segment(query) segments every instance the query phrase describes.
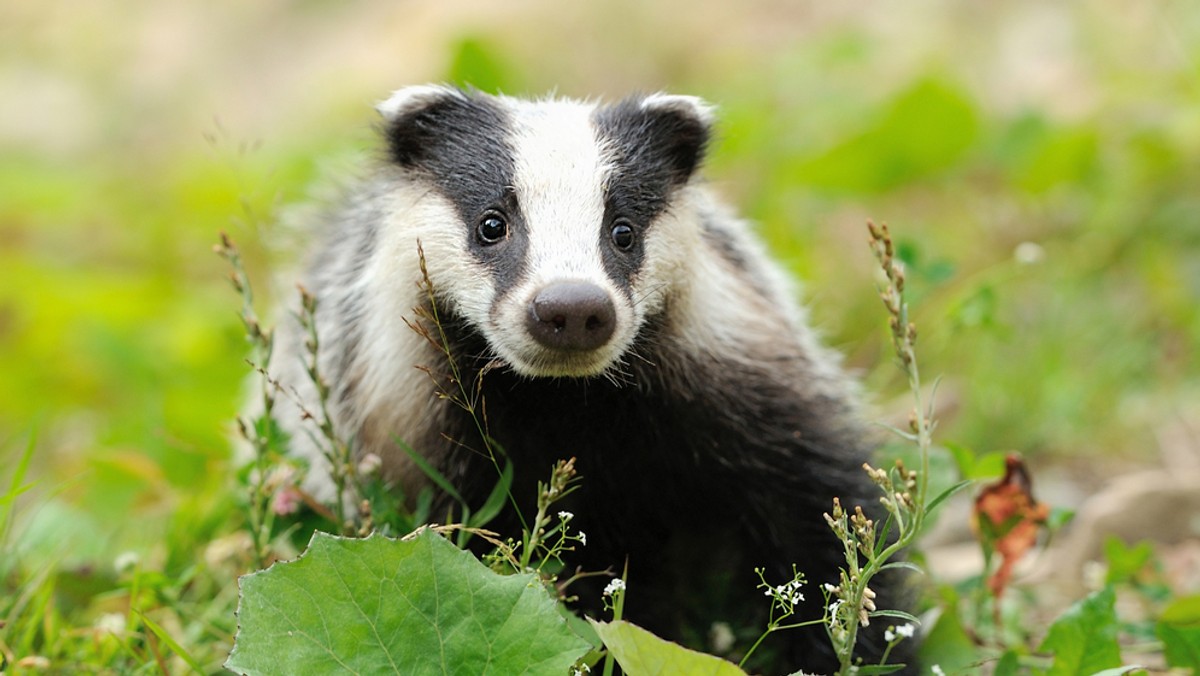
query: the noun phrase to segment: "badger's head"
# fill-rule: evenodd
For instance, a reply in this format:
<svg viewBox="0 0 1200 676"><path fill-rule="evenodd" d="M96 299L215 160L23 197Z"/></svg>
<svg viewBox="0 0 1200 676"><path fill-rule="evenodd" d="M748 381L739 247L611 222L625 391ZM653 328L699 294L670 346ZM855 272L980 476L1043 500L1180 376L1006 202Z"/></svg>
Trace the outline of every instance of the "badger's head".
<svg viewBox="0 0 1200 676"><path fill-rule="evenodd" d="M701 235L686 195L710 133L710 110L696 98L655 94L604 106L563 100L526 101L428 85L400 90L380 105L391 161L401 169L405 187L395 199L388 238L396 248L423 246L430 279L440 300L484 337L493 353L521 375L582 377L618 371L648 319L658 312L687 268L690 243Z"/></svg>

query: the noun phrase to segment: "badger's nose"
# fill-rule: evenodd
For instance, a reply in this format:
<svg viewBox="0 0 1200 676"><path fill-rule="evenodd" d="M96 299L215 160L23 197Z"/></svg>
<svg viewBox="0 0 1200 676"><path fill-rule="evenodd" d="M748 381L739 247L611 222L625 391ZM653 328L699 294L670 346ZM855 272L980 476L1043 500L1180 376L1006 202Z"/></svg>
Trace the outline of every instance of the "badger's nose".
<svg viewBox="0 0 1200 676"><path fill-rule="evenodd" d="M537 342L546 347L565 351L589 351L604 345L613 334L615 321L615 309L610 295L602 288L592 283L572 281L553 283L542 288L532 299L527 320L527 328L530 334Z"/></svg>

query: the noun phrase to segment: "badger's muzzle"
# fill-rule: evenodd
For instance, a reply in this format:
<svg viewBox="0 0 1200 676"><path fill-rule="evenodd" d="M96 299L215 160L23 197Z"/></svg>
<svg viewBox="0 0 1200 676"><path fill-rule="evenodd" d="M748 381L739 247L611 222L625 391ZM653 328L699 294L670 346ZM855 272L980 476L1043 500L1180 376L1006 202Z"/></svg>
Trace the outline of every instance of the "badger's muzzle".
<svg viewBox="0 0 1200 676"><path fill-rule="evenodd" d="M581 352L594 350L604 345L613 336L616 320L616 314L612 299L606 290L592 283L576 281L552 283L542 288L531 300L527 317L527 329L531 337L541 345L555 350Z"/></svg>

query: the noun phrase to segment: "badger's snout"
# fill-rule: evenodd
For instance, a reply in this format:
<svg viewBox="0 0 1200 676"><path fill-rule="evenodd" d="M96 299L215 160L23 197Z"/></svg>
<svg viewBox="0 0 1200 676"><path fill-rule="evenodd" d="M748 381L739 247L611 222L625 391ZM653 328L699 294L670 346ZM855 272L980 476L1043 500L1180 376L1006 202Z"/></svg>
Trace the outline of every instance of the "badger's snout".
<svg viewBox="0 0 1200 676"><path fill-rule="evenodd" d="M553 282L537 292L530 302L526 325L530 336L544 347L566 351L587 351L594 350L606 344L613 334L616 322L616 311L610 294L604 289L592 283L578 281Z"/></svg>

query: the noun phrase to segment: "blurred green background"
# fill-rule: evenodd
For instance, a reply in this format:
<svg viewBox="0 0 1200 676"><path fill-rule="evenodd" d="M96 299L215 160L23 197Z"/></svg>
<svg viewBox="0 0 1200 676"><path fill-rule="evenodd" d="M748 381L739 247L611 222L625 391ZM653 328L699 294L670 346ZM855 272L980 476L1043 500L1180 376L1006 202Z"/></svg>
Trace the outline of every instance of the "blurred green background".
<svg viewBox="0 0 1200 676"><path fill-rule="evenodd" d="M127 549L154 552L163 537L212 537L229 505L228 437L247 373L236 297L211 246L224 229L241 245L262 291L295 255L289 217L373 152L373 103L404 84L448 80L513 94L617 97L632 90L695 93L718 105L722 124L706 172L715 187L757 224L778 255L803 281L815 321L864 378L882 418L905 388L892 364L863 223L868 217L891 224L909 268L924 373L944 376L942 438L982 451L1016 449L1047 463L1066 463L1082 480L1133 464L1157 464L1169 429L1200 432L1200 5L1193 2L1048 3L1039 1L870 3L747 1L720 5L622 0L607 3L505 2L16 2L0 4L0 483L34 436L33 489L23 496L18 550L86 561Z"/></svg>

